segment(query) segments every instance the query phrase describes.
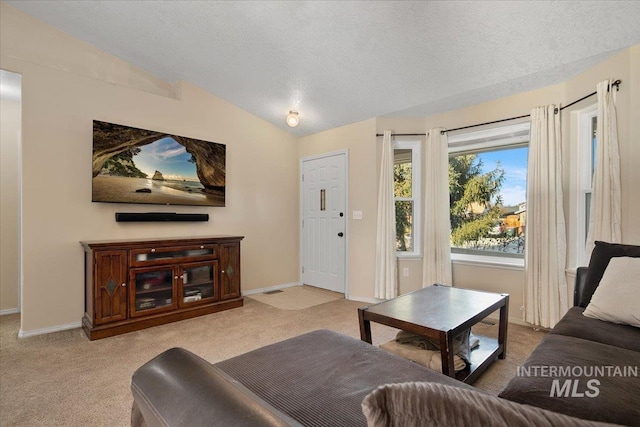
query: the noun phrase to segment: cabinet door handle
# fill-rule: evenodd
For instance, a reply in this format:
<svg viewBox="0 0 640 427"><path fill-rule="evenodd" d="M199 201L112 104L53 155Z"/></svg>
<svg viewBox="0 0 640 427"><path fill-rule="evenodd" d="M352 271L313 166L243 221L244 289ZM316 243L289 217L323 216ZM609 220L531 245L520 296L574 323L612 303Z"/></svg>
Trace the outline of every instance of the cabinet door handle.
<svg viewBox="0 0 640 427"><path fill-rule="evenodd" d="M224 274L225 272L225 270L221 270L221 273Z"/></svg>
<svg viewBox="0 0 640 427"><path fill-rule="evenodd" d="M122 283L121 285L122 287L126 287L126 283Z"/></svg>
<svg viewBox="0 0 640 427"><path fill-rule="evenodd" d="M177 275L173 278L176 280L181 276L177 276Z"/></svg>
<svg viewBox="0 0 640 427"><path fill-rule="evenodd" d="M153 253L155 253L156 249L154 248L152 248L151 251Z"/></svg>
<svg viewBox="0 0 640 427"><path fill-rule="evenodd" d="M204 246L202 245L201 244L200 249L204 249Z"/></svg>

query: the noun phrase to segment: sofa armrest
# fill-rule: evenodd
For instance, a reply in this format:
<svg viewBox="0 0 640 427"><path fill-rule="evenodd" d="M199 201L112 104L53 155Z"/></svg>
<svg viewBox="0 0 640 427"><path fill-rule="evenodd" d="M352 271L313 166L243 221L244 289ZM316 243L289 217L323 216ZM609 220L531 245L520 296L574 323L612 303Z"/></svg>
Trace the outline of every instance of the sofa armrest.
<svg viewBox="0 0 640 427"><path fill-rule="evenodd" d="M216 367L183 348L173 348L164 352L135 371L132 377L131 387L134 399L134 410L133 425L160 426L265 426L274 427L301 425L290 417L276 409Z"/></svg>
<svg viewBox="0 0 640 427"><path fill-rule="evenodd" d="M580 305L580 300L585 288L587 274L588 268L586 267L578 267L576 273L575 279L574 292L573 305L577 307Z"/></svg>

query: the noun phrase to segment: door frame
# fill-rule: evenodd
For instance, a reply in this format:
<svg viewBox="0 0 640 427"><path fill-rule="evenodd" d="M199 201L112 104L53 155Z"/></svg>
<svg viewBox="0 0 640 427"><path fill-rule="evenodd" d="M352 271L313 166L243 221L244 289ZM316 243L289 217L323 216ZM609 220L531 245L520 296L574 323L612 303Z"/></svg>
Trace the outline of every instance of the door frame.
<svg viewBox="0 0 640 427"><path fill-rule="evenodd" d="M19 92L17 96L17 100L20 112L19 129L17 129L16 150L16 177L16 186L8 189L10 191L15 191L17 208L17 215L15 223L5 224L16 227L17 233L17 238L14 242L17 254L16 277L16 282L4 286L8 288L17 289L16 307L0 310L0 315L20 313L20 327L18 336L23 338L22 331L22 325L23 279L23 194L23 138L24 116L24 105L23 100L24 86L23 79L24 73L7 68L0 68L4 72L16 75L19 81ZM14 248L11 247L12 253Z"/></svg>
<svg viewBox="0 0 640 427"><path fill-rule="evenodd" d="M343 149L315 155L308 156L300 158L299 167L299 261L298 269L299 275L299 283L303 285L302 275L303 252L304 248L302 223L304 215L303 197L304 197L303 181L302 179L304 167L304 162L337 156L344 156L345 174L345 190L344 194L345 200L345 231L346 237L345 242L344 265L344 290L345 299L349 299L349 240L350 236L349 227L349 208L348 204L349 200L349 149Z"/></svg>

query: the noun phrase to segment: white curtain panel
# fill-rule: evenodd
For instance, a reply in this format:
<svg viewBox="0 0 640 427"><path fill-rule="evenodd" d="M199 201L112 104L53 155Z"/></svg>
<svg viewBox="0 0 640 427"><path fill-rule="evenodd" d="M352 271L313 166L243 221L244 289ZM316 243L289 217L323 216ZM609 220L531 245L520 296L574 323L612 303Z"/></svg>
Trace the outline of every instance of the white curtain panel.
<svg viewBox="0 0 640 427"><path fill-rule="evenodd" d="M596 138L595 169L592 184L592 191L586 252L589 257L597 240L615 243L621 243L621 200L620 177L620 162L617 131L616 92L612 86L613 80L606 80L597 84L597 100L598 104Z"/></svg>
<svg viewBox="0 0 640 427"><path fill-rule="evenodd" d="M426 174L424 186L424 247L423 270L423 287L437 283L452 286L452 277L450 247L450 209L448 173L448 139L446 134L440 133L445 129L437 128L427 131L425 153L425 166Z"/></svg>
<svg viewBox="0 0 640 427"><path fill-rule="evenodd" d="M566 251L565 219L563 208L561 137L559 114L554 113L555 105L534 108L531 113L531 128L528 161L527 196L527 223L525 249L525 320L529 323L547 328L553 327L569 308L565 273Z"/></svg>
<svg viewBox="0 0 640 427"><path fill-rule="evenodd" d="M376 241L375 297L379 299L390 299L397 296L397 271L395 205L394 198L394 151L391 141L391 131L384 131L380 169L380 178L378 190L377 232Z"/></svg>

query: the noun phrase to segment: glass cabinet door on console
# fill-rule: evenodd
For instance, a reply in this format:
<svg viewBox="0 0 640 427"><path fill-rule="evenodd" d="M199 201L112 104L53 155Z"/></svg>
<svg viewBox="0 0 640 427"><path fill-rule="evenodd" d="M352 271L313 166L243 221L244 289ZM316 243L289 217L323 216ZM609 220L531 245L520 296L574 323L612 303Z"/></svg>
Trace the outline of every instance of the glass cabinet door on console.
<svg viewBox="0 0 640 427"><path fill-rule="evenodd" d="M217 291L218 287L216 285L219 269L218 261L209 261L211 262L195 263L181 265L181 272L179 279L182 285L178 300L180 306L195 305L219 300L219 296Z"/></svg>
<svg viewBox="0 0 640 427"><path fill-rule="evenodd" d="M156 267L132 269L130 275L130 312L132 317L140 316L174 309L177 307L177 289L176 285L177 279L171 266L165 267Z"/></svg>
<svg viewBox="0 0 640 427"><path fill-rule="evenodd" d="M84 249L85 279L85 312L82 318L82 327L89 338L92 340L243 306L243 300L240 288L240 242L244 236L200 236L190 237L90 241L80 241Z"/></svg>

